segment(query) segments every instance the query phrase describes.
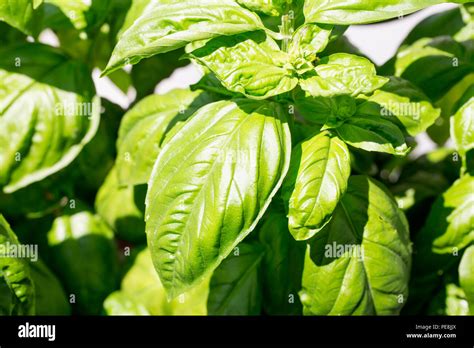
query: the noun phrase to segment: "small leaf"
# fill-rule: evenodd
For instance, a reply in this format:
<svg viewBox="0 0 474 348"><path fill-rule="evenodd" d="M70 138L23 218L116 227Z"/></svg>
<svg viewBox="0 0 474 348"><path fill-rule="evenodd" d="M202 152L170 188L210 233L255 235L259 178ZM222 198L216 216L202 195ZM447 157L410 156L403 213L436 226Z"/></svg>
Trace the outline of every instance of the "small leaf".
<svg viewBox="0 0 474 348"><path fill-rule="evenodd" d="M187 56L196 60L211 70L227 89L233 92L243 94L252 99L263 99L290 91L297 86L298 79L293 75L292 68L289 64L289 57L279 49L278 45L262 31L232 36L221 37L211 40L201 47L191 52Z"/></svg>
<svg viewBox="0 0 474 348"><path fill-rule="evenodd" d="M228 256L215 271L211 279L208 305L209 315L260 315L262 303L262 286L261 265L264 254L264 250L261 245L240 243L234 250L236 250Z"/></svg>
<svg viewBox="0 0 474 348"><path fill-rule="evenodd" d="M339 204L330 223L308 243L303 275L303 289L300 293L305 315L397 315L407 300L411 258L408 224L404 215L398 208L394 199L379 183L365 176L356 176L349 179L348 189Z"/></svg>
<svg viewBox="0 0 474 348"><path fill-rule="evenodd" d="M114 167L110 172L105 181L98 191L95 202L95 207L97 212L114 231L118 238L134 243L139 244L145 242L146 238L145 232L144 213L145 208L144 204L146 193L146 185L120 187L118 183L117 174Z"/></svg>
<svg viewBox="0 0 474 348"><path fill-rule="evenodd" d="M315 97L321 96L328 97L344 94L348 94L352 96L369 93L383 86L389 79L385 77L377 76L375 67L368 59L351 54L341 53L337 53L321 59L312 74L309 73L300 80L300 87L311 95Z"/></svg>
<svg viewBox="0 0 474 348"><path fill-rule="evenodd" d="M363 116L358 116L347 119L344 124L336 129L337 134L343 141L352 146L368 151L382 152L397 155L406 155L409 150L405 142L404 136L400 129L391 122L381 117Z"/></svg>
<svg viewBox="0 0 474 348"><path fill-rule="evenodd" d="M285 180L282 191L282 196L287 205L290 231L296 240L305 240L311 238L323 228L330 220L339 200L345 192L350 172L350 160L349 151L344 143L336 137L332 137L328 132L323 132L300 143L293 151L289 172Z"/></svg>
<svg viewBox="0 0 474 348"><path fill-rule="evenodd" d="M267 208L272 198L280 187L289 165L291 149L291 138L284 110L276 103L238 99L209 104L198 110L184 125L181 129L166 141L156 163L148 185L146 204L146 228L148 241L154 264L167 291L172 298L190 288L215 269L237 244L253 230Z"/></svg>
<svg viewBox="0 0 474 348"><path fill-rule="evenodd" d="M223 35L231 35L265 28L257 15L243 8L231 0L190 0L175 2L166 0L164 1L156 1L149 4L146 9L122 35L103 74L107 74L128 64L135 64L142 59L183 47L191 42L209 39Z"/></svg>

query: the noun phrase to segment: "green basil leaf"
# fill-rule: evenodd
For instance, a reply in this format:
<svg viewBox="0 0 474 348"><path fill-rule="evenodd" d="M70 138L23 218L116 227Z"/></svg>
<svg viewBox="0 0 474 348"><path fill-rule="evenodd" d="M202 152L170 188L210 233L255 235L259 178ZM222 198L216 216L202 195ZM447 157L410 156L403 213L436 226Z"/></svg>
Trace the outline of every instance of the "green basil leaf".
<svg viewBox="0 0 474 348"><path fill-rule="evenodd" d="M300 87L311 95L317 97L319 96L328 97L345 94L356 96L360 94L367 94L383 86L389 79L385 77L377 76L375 66L366 58L344 53L337 53L321 59L315 69L313 73L308 73L300 79Z"/></svg>
<svg viewBox="0 0 474 348"><path fill-rule="evenodd" d="M329 132L323 132L300 143L293 151L289 171L282 188L282 196L287 206L290 232L296 240L306 240L312 237L322 229L330 220L338 202L346 190L350 172L350 160L349 151L345 143L336 137L331 136Z"/></svg>
<svg viewBox="0 0 474 348"><path fill-rule="evenodd" d="M409 237L408 224L404 215L392 197L381 184L365 176L356 176L349 179L348 189L339 204L330 223L309 242L303 271L303 289L300 294L305 314L320 315L391 315L398 314L405 303L408 293L408 286L411 258L411 247Z"/></svg>
<svg viewBox="0 0 474 348"><path fill-rule="evenodd" d="M413 136L425 131L437 120L441 113L440 109L434 108L428 98L416 87L409 82L400 78L391 77L389 82L379 90L375 91L373 95L367 98L366 101L359 105L357 109L357 114L367 116L380 116L395 123L407 134Z"/></svg>
<svg viewBox="0 0 474 348"><path fill-rule="evenodd" d="M470 246L464 253L461 262L459 266L459 277L460 283L466 295L467 301L468 299L471 314L474 314L474 246Z"/></svg>
<svg viewBox="0 0 474 348"><path fill-rule="evenodd" d="M42 8L44 12L42 20L42 26L60 30L68 29L72 27L77 30L97 28L105 19L111 4L111 0L92 0L88 2L84 1L70 0L44 0L44 4Z"/></svg>
<svg viewBox="0 0 474 348"><path fill-rule="evenodd" d="M239 4L247 8L252 11L260 12L267 15L274 16L279 16L285 13L288 8L289 4L294 0L289 1L285 0L236 0Z"/></svg>
<svg viewBox="0 0 474 348"><path fill-rule="evenodd" d="M115 244L113 238L113 233L103 220L84 209L70 215L64 215L55 219L51 228L47 235L49 250L52 260L51 266L64 285L68 294L73 295L76 301L73 307L80 314L98 315L102 307L102 303L107 295L117 287L118 263Z"/></svg>
<svg viewBox="0 0 474 348"><path fill-rule="evenodd" d="M134 64L143 59L160 53L164 53L184 46L191 42L209 39L223 35L231 35L265 28L257 15L243 8L231 0L187 0L178 2L164 1L158 1L150 3L145 10L121 36L117 45L114 50L108 65L103 74L107 74L128 64Z"/></svg>
<svg viewBox="0 0 474 348"><path fill-rule="evenodd" d="M144 204L146 193L146 185L120 187L118 181L116 171L114 167L110 172L101 188L99 190L96 197L95 204L96 211L115 232L120 239L134 243L144 243L146 238L145 231L144 212L145 208Z"/></svg>
<svg viewBox="0 0 474 348"><path fill-rule="evenodd" d="M454 36L465 26L459 6L450 10L437 13L426 18L416 25L405 39L402 45L410 45L423 38L433 38L439 36Z"/></svg>
<svg viewBox="0 0 474 348"><path fill-rule="evenodd" d="M100 119L100 100L95 96L95 90L87 67L80 63L70 60L51 47L38 44L28 44L4 49L0 53L0 139L0 185L7 194L43 179L69 165L79 154L83 148L93 137L97 131Z"/></svg>
<svg viewBox="0 0 474 348"><path fill-rule="evenodd" d="M0 2L0 21L3 21L27 34L32 34L34 30L34 11L41 3L41 1L35 0L4 0Z"/></svg>
<svg viewBox="0 0 474 348"><path fill-rule="evenodd" d="M148 180L166 134L177 124L185 120L200 107L212 101L211 96L201 91L192 92L186 89L174 90L164 95L152 95L142 100L138 103L125 114L121 122L117 144L118 152L116 167L118 178L120 185L137 185L147 183Z"/></svg>
<svg viewBox="0 0 474 348"><path fill-rule="evenodd" d="M309 93L298 89L293 94L293 99L297 110L307 121L321 125L325 125L325 128L334 128L340 126L344 120L354 115L357 109L356 100L350 96L344 95L340 95L332 97L312 97Z"/></svg>
<svg viewBox="0 0 474 348"><path fill-rule="evenodd" d="M352 146L368 151L382 152L397 155L406 155L409 150L402 132L395 124L381 117L365 116L349 117L345 123L336 129L337 134L343 141Z"/></svg>
<svg viewBox="0 0 474 348"><path fill-rule="evenodd" d="M305 245L294 240L288 230L288 221L283 213L270 213L259 231L259 237L260 241L265 247L265 255L262 263L263 273L263 305L265 312L270 315L300 315L302 312L302 307L297 293L301 290L301 285L304 257Z"/></svg>
<svg viewBox="0 0 474 348"><path fill-rule="evenodd" d="M287 54L281 51L276 43L262 31L232 36L220 37L210 40L203 46L193 51L187 55L206 67L218 78L227 89L233 92L240 93L250 98L257 99L263 99L290 91L295 88L298 82L297 77L293 75Z"/></svg>
<svg viewBox="0 0 474 348"><path fill-rule="evenodd" d="M466 298L465 291L464 293L463 289L454 284L450 283L445 286L434 298L428 309L428 315L447 315L452 316L469 315L469 304Z"/></svg>
<svg viewBox="0 0 474 348"><path fill-rule="evenodd" d="M36 299L36 309L35 314L37 315L44 316L71 315L71 310L69 302L60 282L57 278L40 259L36 262L30 262L31 276L35 285Z"/></svg>
<svg viewBox="0 0 474 348"><path fill-rule="evenodd" d="M442 36L434 39L426 38L418 40L412 45L401 49L397 55L395 66L395 75L408 80L423 90L429 98L435 101L439 99L467 75L474 72L474 65L473 61L474 53L474 45L470 41L460 43L451 38L446 36Z"/></svg>
<svg viewBox="0 0 474 348"><path fill-rule="evenodd" d="M107 297L104 303L104 307L107 315L207 315L207 301L209 289L209 278L194 289L181 295L177 298L169 301L166 292L153 266L149 250L145 249L138 254L132 266L122 280L121 290L113 293Z"/></svg>
<svg viewBox="0 0 474 348"><path fill-rule="evenodd" d="M20 243L5 218L0 213L0 309L0 315L35 315L35 289L34 282L31 276L29 264L29 260L17 256L18 250Z"/></svg>
<svg viewBox="0 0 474 348"><path fill-rule="evenodd" d="M81 174L80 179L80 189L86 191L91 191L94 195L104 181L114 164L116 156L116 141L121 120L124 112L122 108L105 99L102 99L102 111L100 124L96 134L92 139L82 150L77 159L77 164Z"/></svg>
<svg viewBox="0 0 474 348"><path fill-rule="evenodd" d="M252 231L267 208L272 198L280 187L289 165L291 150L291 138L285 112L279 104L270 102L246 100L232 100L208 104L197 111L172 138L166 141L155 164L148 186L146 202L146 232L154 263L164 285L171 297L185 291L215 269L240 241ZM213 219L204 218L204 210L206 215Z"/></svg>
<svg viewBox="0 0 474 348"><path fill-rule="evenodd" d="M439 197L432 207L430 214L423 229L432 229L436 235L432 247L434 252L439 253L452 253L464 248L474 241L474 194L474 178L469 175L465 175L454 183L443 195Z"/></svg>
<svg viewBox="0 0 474 348"><path fill-rule="evenodd" d="M417 11L430 6L447 2L443 0L392 0L378 1L356 0L350 1L341 0L324 1L305 1L304 13L307 22L313 22L335 24L361 24L378 22L393 18L400 17ZM459 0L453 2L464 3L471 0Z"/></svg>
<svg viewBox="0 0 474 348"><path fill-rule="evenodd" d="M142 14L146 12L148 6L155 6L154 1L146 0L131 0L131 3L127 11L122 25L120 29L117 34L117 37L120 38L134 23ZM166 0L159 0L160 3L166 3Z"/></svg>
<svg viewBox="0 0 474 348"><path fill-rule="evenodd" d="M293 57L302 59L305 61L312 61L316 58L316 54L324 50L329 43L333 28L332 26L311 24L305 24L296 30L289 45L289 54Z"/></svg>
<svg viewBox="0 0 474 348"><path fill-rule="evenodd" d="M189 61L179 59L185 51L180 49L179 50L173 51L146 59L133 66L131 74L133 85L137 92L137 96L136 100L140 100L149 95L153 94L158 83L167 78L178 68L189 64ZM124 72L124 70L118 70L115 72ZM112 73L109 78L113 77L115 73ZM154 71L151 76L150 71Z"/></svg>
<svg viewBox="0 0 474 348"><path fill-rule="evenodd" d="M264 250L261 245L240 243L234 250L221 264L215 271L211 279L208 303L208 307L209 315L257 315L261 314L262 300L262 292L261 265L264 254Z"/></svg>
<svg viewBox="0 0 474 348"><path fill-rule="evenodd" d="M472 85L471 88L467 91L462 99L469 98L458 110L451 119L451 136L455 143L457 151L463 156L470 150L474 148L474 88Z"/></svg>

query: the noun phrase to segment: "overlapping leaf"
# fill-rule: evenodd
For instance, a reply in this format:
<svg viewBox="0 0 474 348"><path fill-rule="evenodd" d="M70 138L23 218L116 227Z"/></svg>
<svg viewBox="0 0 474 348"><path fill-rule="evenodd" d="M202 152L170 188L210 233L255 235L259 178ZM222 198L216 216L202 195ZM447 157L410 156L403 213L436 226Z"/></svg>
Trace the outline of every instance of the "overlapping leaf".
<svg viewBox="0 0 474 348"><path fill-rule="evenodd" d="M318 232L329 222L341 196L345 193L350 172L350 159L348 147L339 139L330 135L329 132L323 132L300 143L293 151L289 172L284 183L282 194L287 205L290 231L296 240L305 240L310 238Z"/></svg>
<svg viewBox="0 0 474 348"><path fill-rule="evenodd" d="M234 0L187 0L178 2L168 1L157 1L149 4L146 9L121 36L104 73L107 74L127 64L134 64L142 59L182 47L191 42L209 39L223 35L230 35L257 30L264 28L262 22L256 14L238 5Z"/></svg>
<svg viewBox="0 0 474 348"><path fill-rule="evenodd" d="M100 117L100 101L94 97L95 91L89 71L83 64L70 60L51 47L38 44L26 44L5 49L0 52L0 149L0 184L5 192L13 192L30 184L39 181L69 165L78 155L82 149L92 138L97 130Z"/></svg>
<svg viewBox="0 0 474 348"><path fill-rule="evenodd" d="M180 130L165 143L156 163L148 185L146 204L146 230L153 261L163 284L171 296L176 296L197 283L218 266L221 262L243 238L251 232L265 211L274 195L279 188L288 169L291 150L291 140L284 110L276 103L247 100L232 100L209 104L197 111Z"/></svg>
<svg viewBox="0 0 474 348"><path fill-rule="evenodd" d="M331 222L309 242L305 261L303 277L303 289L300 294L305 314L322 315L391 315L398 314L405 303L408 293L408 283L411 259L411 249L407 220L390 194L377 182L364 176L350 177L348 188L335 212Z"/></svg>
<svg viewBox="0 0 474 348"><path fill-rule="evenodd" d="M277 44L262 31L227 37L220 37L209 41L202 47L191 52L188 56L209 68L229 91L243 94L250 98L262 99L290 91L297 86L298 80L292 69L288 55L280 50Z"/></svg>

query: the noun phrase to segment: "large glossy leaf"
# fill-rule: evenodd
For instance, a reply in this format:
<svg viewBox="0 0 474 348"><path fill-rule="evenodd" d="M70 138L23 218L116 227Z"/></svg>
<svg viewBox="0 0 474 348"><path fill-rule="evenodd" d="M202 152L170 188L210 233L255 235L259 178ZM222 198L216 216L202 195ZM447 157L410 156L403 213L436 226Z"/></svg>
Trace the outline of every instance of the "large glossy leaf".
<svg viewBox="0 0 474 348"><path fill-rule="evenodd" d="M256 14L245 9L232 0L189 0L176 2L167 0L151 2L146 9L121 36L104 73L107 74L127 64L134 64L142 59L182 47L191 42L208 39L223 35L231 35L265 28Z"/></svg>
<svg viewBox="0 0 474 348"><path fill-rule="evenodd" d="M409 82L400 78L391 77L389 82L379 90L375 91L373 95L367 98L368 99L357 107L357 115L374 116L380 116L395 123L409 135L414 136L424 131L433 124L440 115L441 110L434 107L426 96L417 88Z"/></svg>
<svg viewBox="0 0 474 348"><path fill-rule="evenodd" d="M471 314L474 314L474 246L470 246L464 253L463 257L459 266L459 277L460 283L466 295L467 301L468 299Z"/></svg>
<svg viewBox="0 0 474 348"><path fill-rule="evenodd" d="M16 236L3 216L0 213L0 309L0 315L31 315L35 314L35 289L34 282L31 276L29 263L28 259L17 256L18 252L19 242Z"/></svg>
<svg viewBox="0 0 474 348"><path fill-rule="evenodd" d="M346 94L354 96L365 93L369 93L383 86L389 79L385 77L377 76L375 67L368 59L354 55L345 53L337 53L321 59L315 69L312 73L307 73L300 81L301 88L316 97L320 96L329 97L337 95Z"/></svg>
<svg viewBox="0 0 474 348"><path fill-rule="evenodd" d="M0 21L3 21L27 34L31 34L33 31L33 26L34 10L40 5L42 1L34 0L2 0L0 3Z"/></svg>
<svg viewBox="0 0 474 348"><path fill-rule="evenodd" d="M145 232L144 212L145 208L144 204L146 193L146 186L144 185L121 187L118 182L116 171L114 167L110 172L97 194L95 202L95 207L97 212L114 231L118 238L134 243L143 243L146 237Z"/></svg>
<svg viewBox="0 0 474 348"><path fill-rule="evenodd" d="M306 1L304 9L305 17L307 22L314 22L336 24L361 24L378 22L412 13L435 4L445 3L445 0L386 0L382 1L360 0L325 0L321 1ZM453 2L465 3L471 0L459 0Z"/></svg>
<svg viewBox="0 0 474 348"><path fill-rule="evenodd" d="M102 303L106 296L117 287L118 263L112 231L99 216L94 215L88 211L77 209L77 212L56 218L47 236L49 247L49 252L52 258L52 267L64 285L69 295L74 295L73 307L80 314L90 314L95 315L99 314L102 307Z"/></svg>
<svg viewBox="0 0 474 348"><path fill-rule="evenodd" d="M100 118L100 101L94 97L95 92L90 73L84 64L70 60L51 47L38 44L28 44L4 49L0 51L0 137L0 184L5 192L13 192L30 184L39 181L69 165L78 155L82 149L92 138L97 130Z"/></svg>
<svg viewBox="0 0 474 348"><path fill-rule="evenodd" d="M310 138L297 145L293 151L289 172L285 180L282 191L282 195L287 205L290 231L296 240L305 240L310 238L322 229L330 220L339 200L346 191L347 183L350 173L350 158L348 149L344 142L326 131Z"/></svg>
<svg viewBox="0 0 474 348"><path fill-rule="evenodd" d="M166 135L173 126L185 120L200 107L212 101L211 97L201 91L192 92L188 90L174 90L164 95L152 95L142 100L126 113L122 120L119 133L119 138L117 142L118 154L116 168L120 185L135 185L147 183L153 167L160 151L162 143Z"/></svg>
<svg viewBox="0 0 474 348"><path fill-rule="evenodd" d="M211 279L208 303L208 307L209 315L259 315L261 312L262 300L262 284L261 265L264 254L264 250L260 244L250 244L240 243L234 250L221 264L215 271Z"/></svg>
<svg viewBox="0 0 474 348"><path fill-rule="evenodd" d="M457 149L463 156L468 151L474 148L474 86L471 86L460 101L463 103L451 119L451 136L455 143ZM465 99L469 99L466 102Z"/></svg>
<svg viewBox="0 0 474 348"><path fill-rule="evenodd" d="M424 229L432 229L436 237L433 242L433 250L438 253L452 253L464 248L474 241L474 178L469 175L465 175L453 184L433 205Z"/></svg>
<svg viewBox="0 0 474 348"><path fill-rule="evenodd" d="M393 123L381 117L365 116L358 116L347 119L344 124L336 129L338 136L347 143L355 147L370 151L382 152L397 155L405 155L409 150L405 142L404 136L400 129Z"/></svg>
<svg viewBox="0 0 474 348"><path fill-rule="evenodd" d="M211 70L227 89L233 92L240 93L255 99L263 99L289 91L296 87L299 79L293 74L288 55L281 51L275 42L262 31L238 35L220 37L209 41L203 46L191 52L188 56L196 60Z"/></svg>
<svg viewBox="0 0 474 348"><path fill-rule="evenodd" d="M198 110L177 133L166 141L156 163L148 185L146 204L146 225L148 242L155 266L165 287L171 296L175 296L189 288L216 268L240 241L252 231L280 186L290 164L291 142L285 111L276 103L236 99L212 103Z"/></svg>
<svg viewBox="0 0 474 348"><path fill-rule="evenodd" d="M145 249L137 255L133 265L124 277L122 281L121 289L108 296L104 303L105 312L109 315L207 315L207 302L209 290L209 278L204 281L194 289L172 300L168 300L166 292L153 266L149 250Z"/></svg>
<svg viewBox="0 0 474 348"><path fill-rule="evenodd" d="M288 221L283 213L276 212L272 212L261 227L259 231L259 237L260 241L265 247L265 255L262 262L263 284L263 305L265 313L272 315L300 315L302 312L301 302L299 300L298 293L301 289L301 283L304 258L305 244L294 240L288 230Z"/></svg>
<svg viewBox="0 0 474 348"><path fill-rule="evenodd" d="M365 176L350 177L348 189L339 204L330 223L308 243L303 276L303 289L300 294L305 314L320 315L391 315L398 314L406 301L408 293L408 285L411 257L411 248L407 221L393 198L379 183Z"/></svg>

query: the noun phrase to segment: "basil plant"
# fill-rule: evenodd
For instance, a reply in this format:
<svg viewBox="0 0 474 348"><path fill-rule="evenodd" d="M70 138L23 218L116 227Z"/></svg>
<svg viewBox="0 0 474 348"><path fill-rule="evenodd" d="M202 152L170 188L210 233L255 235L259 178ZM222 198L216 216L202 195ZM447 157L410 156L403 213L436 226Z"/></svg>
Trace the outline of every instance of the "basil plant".
<svg viewBox="0 0 474 348"><path fill-rule="evenodd" d="M439 0L329 1L301 0L94 0L87 2L48 0L10 0L0 3L0 244L38 246L41 264L8 256L0 259L0 313L7 315L43 314L136 315L396 315L401 314L474 315L474 4L461 0L450 10L428 17L413 29L392 59L381 67L368 60L344 35L349 25L375 23L404 17L432 5L448 2ZM200 69L203 78L193 85L155 95L155 86L189 61ZM132 105L125 110L97 94L98 72L119 90L137 92ZM432 138L434 151L416 156L420 139ZM43 42L44 33L54 34L57 48Z"/></svg>

